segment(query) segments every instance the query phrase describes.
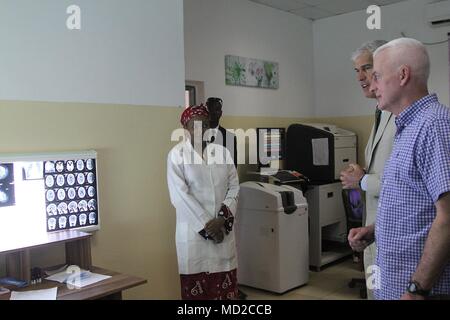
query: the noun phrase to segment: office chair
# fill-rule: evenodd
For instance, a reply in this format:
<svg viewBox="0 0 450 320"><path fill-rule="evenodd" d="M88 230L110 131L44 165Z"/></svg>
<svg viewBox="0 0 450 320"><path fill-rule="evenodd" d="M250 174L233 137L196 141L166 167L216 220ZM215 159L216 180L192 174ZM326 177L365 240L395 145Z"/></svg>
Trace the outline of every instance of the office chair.
<svg viewBox="0 0 450 320"><path fill-rule="evenodd" d="M362 191L358 189L343 189L342 192L343 201L346 215L347 227L347 234L352 228L361 227L363 223L364 204ZM354 288L357 284L360 289L360 297L363 299L367 299L366 279L364 278L352 278L348 284L349 288ZM360 259L360 263L364 266L362 259ZM363 256L361 253L361 257Z"/></svg>

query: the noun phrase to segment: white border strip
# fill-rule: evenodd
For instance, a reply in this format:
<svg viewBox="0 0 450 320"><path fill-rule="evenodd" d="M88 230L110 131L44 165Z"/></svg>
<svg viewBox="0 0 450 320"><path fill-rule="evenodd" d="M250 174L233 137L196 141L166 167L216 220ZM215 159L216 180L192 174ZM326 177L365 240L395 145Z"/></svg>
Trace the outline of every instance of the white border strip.
<svg viewBox="0 0 450 320"><path fill-rule="evenodd" d="M94 150L87 150L89 151L67 152L59 152L37 153L0 153L0 163L6 163L16 161L43 161L60 160L64 160L83 159L88 158L97 159L97 152Z"/></svg>

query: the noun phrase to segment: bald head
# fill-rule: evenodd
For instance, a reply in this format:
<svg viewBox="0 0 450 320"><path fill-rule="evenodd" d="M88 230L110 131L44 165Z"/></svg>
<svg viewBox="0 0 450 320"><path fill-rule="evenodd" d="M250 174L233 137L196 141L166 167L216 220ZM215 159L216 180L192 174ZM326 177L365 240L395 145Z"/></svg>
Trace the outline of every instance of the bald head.
<svg viewBox="0 0 450 320"><path fill-rule="evenodd" d="M382 46L375 51L373 56L374 60L374 67L370 91L373 92L378 102L378 109L391 111L394 115L398 115L410 105L424 96L428 95L427 81L428 81L430 67L428 54L423 44L416 40L407 38L401 38L392 41Z"/></svg>
<svg viewBox="0 0 450 320"><path fill-rule="evenodd" d="M411 38L398 38L387 43L378 48L373 54L374 58L382 52L388 55L389 59L389 66L392 70L396 70L403 66L405 66L409 68L411 75L411 80L421 85L427 86L430 70L429 55L424 45L420 42Z"/></svg>

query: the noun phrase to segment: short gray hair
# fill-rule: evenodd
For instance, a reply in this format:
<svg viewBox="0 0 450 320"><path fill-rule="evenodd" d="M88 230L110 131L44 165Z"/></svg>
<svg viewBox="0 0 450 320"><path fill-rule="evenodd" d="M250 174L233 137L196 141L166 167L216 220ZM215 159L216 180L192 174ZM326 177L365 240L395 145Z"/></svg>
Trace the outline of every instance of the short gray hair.
<svg viewBox="0 0 450 320"><path fill-rule="evenodd" d="M426 47L418 40L411 38L399 38L391 41L375 50L373 54L374 57L382 51L390 48L394 53L391 59L390 59L393 67L399 67L404 64L411 68L411 73L416 76L416 79L426 85L427 84L430 72L430 62L428 53Z"/></svg>
<svg viewBox="0 0 450 320"><path fill-rule="evenodd" d="M351 57L352 61L354 61L362 54L368 52L372 54L376 51L376 49L382 46L388 42L384 40L372 40L374 41L369 41L365 43L362 45L352 53Z"/></svg>

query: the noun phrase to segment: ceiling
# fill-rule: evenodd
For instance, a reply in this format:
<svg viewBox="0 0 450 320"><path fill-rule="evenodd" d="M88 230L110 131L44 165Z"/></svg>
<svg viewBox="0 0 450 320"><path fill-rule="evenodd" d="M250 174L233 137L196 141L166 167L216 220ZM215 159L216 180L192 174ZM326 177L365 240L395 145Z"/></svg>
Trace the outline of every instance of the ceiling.
<svg viewBox="0 0 450 320"><path fill-rule="evenodd" d="M297 15L308 19L315 20L354 11L364 10L371 5L377 5L381 6L400 2L406 0L250 0L250 1L261 4Z"/></svg>

